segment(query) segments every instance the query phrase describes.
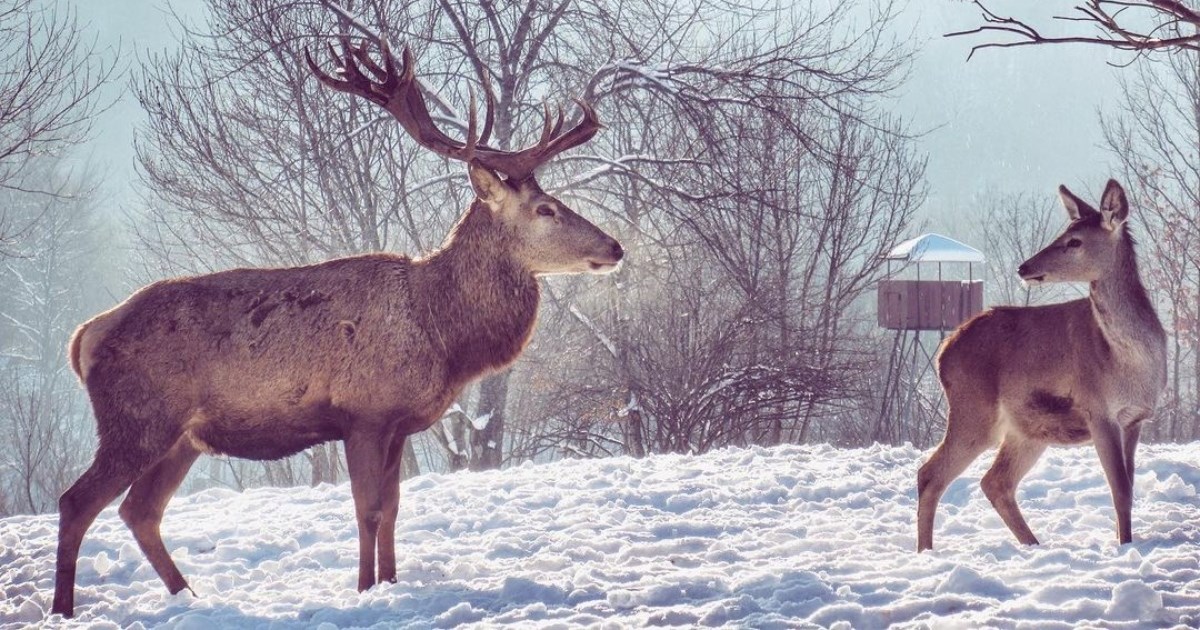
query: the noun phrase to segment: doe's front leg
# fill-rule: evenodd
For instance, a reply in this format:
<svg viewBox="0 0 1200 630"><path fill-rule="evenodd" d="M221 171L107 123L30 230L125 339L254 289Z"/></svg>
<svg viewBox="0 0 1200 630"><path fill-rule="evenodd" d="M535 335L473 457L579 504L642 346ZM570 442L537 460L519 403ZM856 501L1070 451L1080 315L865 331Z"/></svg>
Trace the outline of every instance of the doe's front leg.
<svg viewBox="0 0 1200 630"><path fill-rule="evenodd" d="M1127 452L1123 443L1122 429L1113 422L1106 419L1092 423L1090 427L1094 443L1111 492L1115 511L1119 543L1124 544L1132 542L1131 527L1132 483L1132 471L1126 468L1132 463L1132 452Z"/></svg>

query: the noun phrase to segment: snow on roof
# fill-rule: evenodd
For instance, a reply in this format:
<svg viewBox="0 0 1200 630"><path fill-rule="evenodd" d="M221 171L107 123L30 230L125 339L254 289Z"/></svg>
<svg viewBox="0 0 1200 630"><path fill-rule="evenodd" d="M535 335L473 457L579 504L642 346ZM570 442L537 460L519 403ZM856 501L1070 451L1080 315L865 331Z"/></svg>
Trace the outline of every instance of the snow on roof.
<svg viewBox="0 0 1200 630"><path fill-rule="evenodd" d="M929 233L905 241L893 248L884 258L892 260L905 260L915 262L959 262L980 263L985 261L984 255L979 250L958 241L942 235Z"/></svg>

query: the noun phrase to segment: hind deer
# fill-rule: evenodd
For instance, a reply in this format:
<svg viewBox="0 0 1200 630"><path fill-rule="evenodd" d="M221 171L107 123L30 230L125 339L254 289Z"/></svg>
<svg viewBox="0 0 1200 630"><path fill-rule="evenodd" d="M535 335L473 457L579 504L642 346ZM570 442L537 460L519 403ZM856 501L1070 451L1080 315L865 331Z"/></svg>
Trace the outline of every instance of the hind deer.
<svg viewBox="0 0 1200 630"><path fill-rule="evenodd" d="M155 283L79 327L70 344L71 364L88 391L95 413L99 443L93 463L61 497L53 612L73 616L76 561L83 536L101 509L129 488L118 512L172 595L188 587L161 540L159 528L166 504L202 451L260 460L281 458L328 440L343 439L358 529L358 589L396 578L394 531L398 512L400 460L406 437L432 425L472 380L512 363L531 337L539 302L538 276L563 273L606 273L616 268L624 253L618 242L538 187L533 171L559 153L589 141L601 126L593 108L579 100L582 121L564 131L562 111L553 122L548 112L539 142L516 152L487 146L493 118L490 90L483 132L478 133L473 98L465 143L456 141L435 127L417 84L412 54L406 47L400 68L384 44L382 67L365 50L343 39L337 78L324 73L306 53L310 68L323 85L379 104L419 143L434 153L465 162L476 197L439 250L421 259L381 253L344 258L310 266L281 269L240 269Z"/></svg>
<svg viewBox="0 0 1200 630"><path fill-rule="evenodd" d="M1000 445L994 463L981 480L983 491L1013 534L1023 544L1038 544L1015 500L1016 486L1050 444L1094 443L1112 495L1120 544L1132 541L1130 518L1135 452L1142 422L1150 418L1166 379L1166 343L1164 330L1139 276L1133 240L1128 230L1129 207L1125 192L1115 180L1108 181L1098 211L1061 186L1058 191L1071 220L1066 230L1044 249L1019 266L1018 273L1029 284L1048 282L1089 282L1089 297L1049 306L993 308L966 323L945 341L937 357L938 373L950 407L945 438L918 473L918 551L932 549L935 509L948 484L986 449Z"/></svg>

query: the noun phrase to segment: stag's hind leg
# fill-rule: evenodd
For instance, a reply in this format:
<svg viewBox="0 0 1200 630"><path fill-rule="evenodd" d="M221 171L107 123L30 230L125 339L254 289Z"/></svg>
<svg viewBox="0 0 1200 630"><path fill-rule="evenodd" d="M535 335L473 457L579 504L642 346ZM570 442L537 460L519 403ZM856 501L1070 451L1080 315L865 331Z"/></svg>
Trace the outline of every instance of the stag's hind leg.
<svg viewBox="0 0 1200 630"><path fill-rule="evenodd" d="M200 453L187 437L178 440L168 453L135 481L119 509L120 516L133 533L142 551L167 587L170 593L175 594L189 587L164 545L160 533L160 525L166 506Z"/></svg>
<svg viewBox="0 0 1200 630"><path fill-rule="evenodd" d="M150 463L148 457L142 457L139 452L132 452L106 444L102 441L92 464L74 484L59 499L60 516L55 578L55 590L52 612L70 617L74 614L74 588L78 555L83 537L98 514L128 487L131 483Z"/></svg>
<svg viewBox="0 0 1200 630"><path fill-rule="evenodd" d="M1045 443L1027 439L1015 434L1009 434L1005 438L991 467L981 480L983 491L1008 527L1022 544L1035 545L1039 542L1028 526L1015 499L1016 488L1020 481L1029 471L1047 447Z"/></svg>
<svg viewBox="0 0 1200 630"><path fill-rule="evenodd" d="M1140 437L1141 429L1141 421L1137 421L1123 428L1122 443L1124 458L1124 462L1128 480L1132 483L1135 477L1135 454Z"/></svg>
<svg viewBox="0 0 1200 630"><path fill-rule="evenodd" d="M918 474L918 552L932 548L933 530L936 510L941 497L950 483L960 475L992 443L989 430L976 431L966 430L957 427L968 426L967 421L975 421L976 425L984 423L990 427L994 410L977 410L979 415L964 419L965 412L955 407L952 402L946 435L932 456L920 468Z"/></svg>

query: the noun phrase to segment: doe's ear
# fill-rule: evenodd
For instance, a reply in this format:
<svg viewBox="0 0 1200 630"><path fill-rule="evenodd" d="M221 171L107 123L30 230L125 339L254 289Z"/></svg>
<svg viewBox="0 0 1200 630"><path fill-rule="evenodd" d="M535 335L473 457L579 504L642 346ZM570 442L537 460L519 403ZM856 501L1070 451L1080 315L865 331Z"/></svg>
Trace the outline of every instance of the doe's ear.
<svg viewBox="0 0 1200 630"><path fill-rule="evenodd" d="M1063 185L1059 185L1058 191L1063 205L1072 220L1079 220L1097 212L1094 209L1076 196Z"/></svg>
<svg viewBox="0 0 1200 630"><path fill-rule="evenodd" d="M1129 208L1126 194L1121 185L1115 179L1109 179L1101 199L1100 209L1105 225L1111 229L1115 229L1123 225L1128 218Z"/></svg>
<svg viewBox="0 0 1200 630"><path fill-rule="evenodd" d="M485 167L469 162L468 167L469 178L476 196L491 207L498 207L509 193L509 188L495 172Z"/></svg>

